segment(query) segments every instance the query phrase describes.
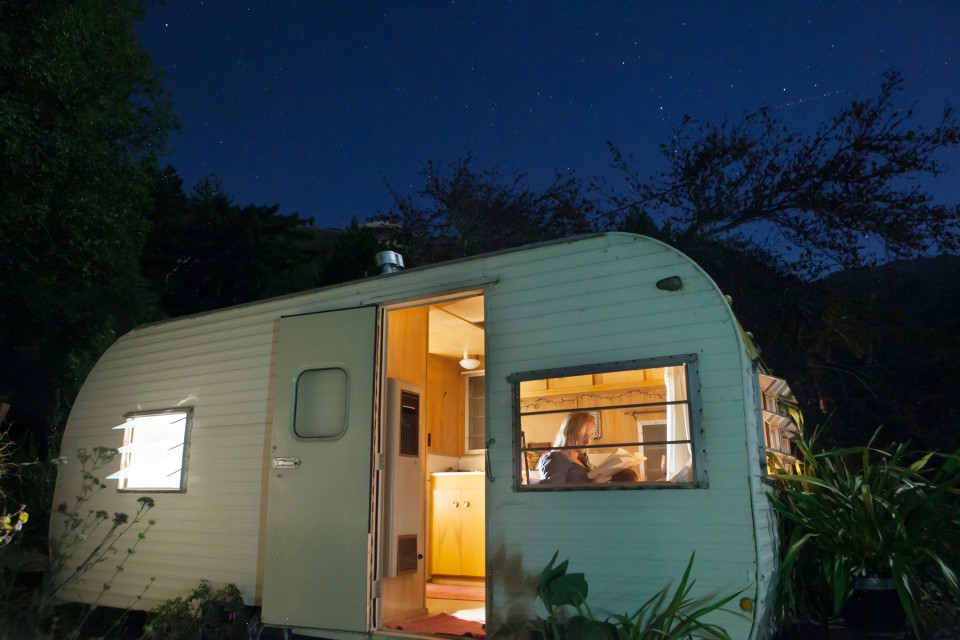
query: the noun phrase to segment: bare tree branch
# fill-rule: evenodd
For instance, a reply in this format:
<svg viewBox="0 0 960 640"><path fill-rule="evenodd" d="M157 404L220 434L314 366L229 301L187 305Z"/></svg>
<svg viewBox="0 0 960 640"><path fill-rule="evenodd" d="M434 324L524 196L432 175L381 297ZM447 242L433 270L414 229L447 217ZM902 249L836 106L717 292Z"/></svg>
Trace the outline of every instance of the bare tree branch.
<svg viewBox="0 0 960 640"><path fill-rule="evenodd" d="M681 247L697 238L752 240L763 226L778 230L782 246L799 251L800 259L791 263L796 271L814 274L836 267L849 268L874 262L871 250L880 247L892 257L905 258L933 250L954 251L960 246L960 206L937 203L917 180L939 176L945 171L937 153L960 144L960 123L953 108L947 104L937 125L928 130L916 123L914 108L900 108L896 102L903 90L903 80L897 72L886 73L876 98L852 101L810 135L792 133L764 107L735 123L699 124L687 116L670 142L660 146L668 168L650 179L642 179L633 171L631 159L609 142L615 165L623 171L629 190L625 195L613 196L607 222L616 226L622 225L622 212L638 208L658 222L667 239Z"/></svg>

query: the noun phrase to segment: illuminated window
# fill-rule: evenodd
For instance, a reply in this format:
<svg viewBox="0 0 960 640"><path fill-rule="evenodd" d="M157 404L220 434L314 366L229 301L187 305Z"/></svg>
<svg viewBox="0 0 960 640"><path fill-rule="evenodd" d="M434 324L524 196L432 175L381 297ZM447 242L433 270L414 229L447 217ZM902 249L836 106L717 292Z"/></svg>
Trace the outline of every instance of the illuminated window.
<svg viewBox="0 0 960 640"><path fill-rule="evenodd" d="M184 471L186 443L190 414L189 409L157 412L128 414L125 422L113 428L123 431L123 444L118 450L121 456L121 470L106 478L118 481L118 490L152 490L183 491L185 486L185 475Z"/></svg>
<svg viewBox="0 0 960 640"><path fill-rule="evenodd" d="M518 446L516 474L518 489L525 490L644 487L678 487L705 486L705 476L700 455L699 399L695 355L517 374L509 377L514 386Z"/></svg>
<svg viewBox="0 0 960 640"><path fill-rule="evenodd" d="M758 376L763 423L763 434L767 457L767 473L776 473L775 465L789 465L796 461L794 453L794 442L799 434L799 429L790 417L787 407L797 407L797 402L788 384L784 379L761 373Z"/></svg>

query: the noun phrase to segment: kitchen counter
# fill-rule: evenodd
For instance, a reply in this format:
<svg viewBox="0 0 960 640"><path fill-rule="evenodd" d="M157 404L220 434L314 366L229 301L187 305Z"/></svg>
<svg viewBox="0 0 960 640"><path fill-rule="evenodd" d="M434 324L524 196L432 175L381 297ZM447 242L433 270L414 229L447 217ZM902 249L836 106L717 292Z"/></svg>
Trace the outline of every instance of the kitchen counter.
<svg viewBox="0 0 960 640"><path fill-rule="evenodd" d="M448 476L471 475L482 475L486 472L482 471L451 471L449 472L434 472L429 475L434 476Z"/></svg>

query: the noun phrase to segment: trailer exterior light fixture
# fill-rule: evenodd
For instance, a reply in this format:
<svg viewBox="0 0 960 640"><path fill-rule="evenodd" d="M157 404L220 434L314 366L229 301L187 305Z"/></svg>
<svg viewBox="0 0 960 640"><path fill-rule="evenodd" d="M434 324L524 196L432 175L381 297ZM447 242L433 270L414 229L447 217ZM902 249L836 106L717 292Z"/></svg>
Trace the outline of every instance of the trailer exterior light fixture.
<svg viewBox="0 0 960 640"><path fill-rule="evenodd" d="M476 369L480 366L481 362L477 356L464 353L463 359L460 360L459 363L462 368L466 370L472 370Z"/></svg>
<svg viewBox="0 0 960 640"><path fill-rule="evenodd" d="M678 276L672 276L660 280L656 282L656 287L661 290L673 292L680 290L683 285L682 279Z"/></svg>

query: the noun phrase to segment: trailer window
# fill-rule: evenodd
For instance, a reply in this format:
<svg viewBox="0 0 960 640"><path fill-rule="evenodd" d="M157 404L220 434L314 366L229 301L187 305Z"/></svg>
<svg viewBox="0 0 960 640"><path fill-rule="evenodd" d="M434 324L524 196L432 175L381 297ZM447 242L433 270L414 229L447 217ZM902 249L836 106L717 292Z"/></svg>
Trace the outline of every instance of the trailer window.
<svg viewBox="0 0 960 640"><path fill-rule="evenodd" d="M767 462L766 469L769 474L776 473L777 467L788 466L797 461L794 452L794 443L799 434L799 428L790 416L788 408L797 408L797 402L787 382L781 378L759 373L758 377L762 415L763 438Z"/></svg>
<svg viewBox="0 0 960 640"><path fill-rule="evenodd" d="M705 485L699 445L699 402L695 355L518 374L513 376L517 428L516 485L522 490L623 488L628 487L689 487Z"/></svg>
<svg viewBox="0 0 960 640"><path fill-rule="evenodd" d="M123 431L123 442L120 448L121 469L106 478L118 481L118 489L122 491L160 490L181 491L185 488L184 463L188 428L191 414L188 409L156 412L127 414L125 421L113 429Z"/></svg>
<svg viewBox="0 0 960 640"><path fill-rule="evenodd" d="M335 439L343 435L347 426L348 379L346 370L338 368L306 369L299 374L296 381L293 429L297 437L311 439Z"/></svg>

